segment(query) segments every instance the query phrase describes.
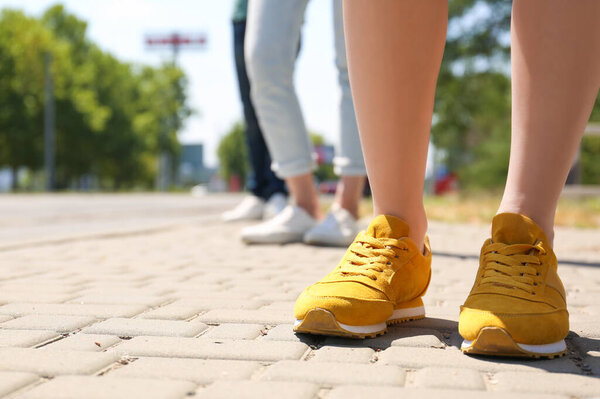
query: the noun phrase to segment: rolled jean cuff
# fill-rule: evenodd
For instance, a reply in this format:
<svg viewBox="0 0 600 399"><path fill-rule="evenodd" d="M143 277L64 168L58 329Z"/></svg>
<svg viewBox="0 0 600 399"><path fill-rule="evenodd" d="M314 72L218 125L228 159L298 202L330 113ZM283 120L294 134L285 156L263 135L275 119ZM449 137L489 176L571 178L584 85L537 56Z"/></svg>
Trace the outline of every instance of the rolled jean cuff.
<svg viewBox="0 0 600 399"><path fill-rule="evenodd" d="M299 160L283 162L273 162L271 166L272 169L279 178L283 179L297 176L313 172L317 167L316 163L314 159L299 159Z"/></svg>
<svg viewBox="0 0 600 399"><path fill-rule="evenodd" d="M349 158L341 157L334 157L333 161L334 169L334 173L339 176L366 176L366 168L361 156L360 162L354 161Z"/></svg>

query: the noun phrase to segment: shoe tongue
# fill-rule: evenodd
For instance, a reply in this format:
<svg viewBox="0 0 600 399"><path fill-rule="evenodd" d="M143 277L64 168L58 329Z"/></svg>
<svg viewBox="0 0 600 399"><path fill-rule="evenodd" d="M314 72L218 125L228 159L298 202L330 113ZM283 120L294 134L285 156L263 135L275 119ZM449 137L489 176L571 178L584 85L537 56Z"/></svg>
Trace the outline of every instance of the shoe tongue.
<svg viewBox="0 0 600 399"><path fill-rule="evenodd" d="M504 213L494 216L492 223L492 241L507 244L529 244L534 245L538 239L548 244L547 237L542 229L534 221L527 217L519 214L509 213Z"/></svg>
<svg viewBox="0 0 600 399"><path fill-rule="evenodd" d="M366 234L376 238L391 238L398 239L404 237L408 237L410 229L407 223L401 219L393 216L385 215L380 215L375 217L367 229Z"/></svg>

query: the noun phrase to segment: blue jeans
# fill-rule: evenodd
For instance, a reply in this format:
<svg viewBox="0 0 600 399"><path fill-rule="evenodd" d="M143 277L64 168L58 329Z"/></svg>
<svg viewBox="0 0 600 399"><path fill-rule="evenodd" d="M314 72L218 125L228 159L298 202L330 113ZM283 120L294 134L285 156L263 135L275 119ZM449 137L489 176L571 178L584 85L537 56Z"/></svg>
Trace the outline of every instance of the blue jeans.
<svg viewBox="0 0 600 399"><path fill-rule="evenodd" d="M250 96L250 85L246 70L246 66L244 52L244 45L246 26L246 21L233 22L234 44L234 51L240 94L242 102L246 126L246 137L251 168L247 182L247 187L254 195L267 201L273 194L280 193L287 195L287 192L284 181L278 178L271 169L271 158L258 122Z"/></svg>

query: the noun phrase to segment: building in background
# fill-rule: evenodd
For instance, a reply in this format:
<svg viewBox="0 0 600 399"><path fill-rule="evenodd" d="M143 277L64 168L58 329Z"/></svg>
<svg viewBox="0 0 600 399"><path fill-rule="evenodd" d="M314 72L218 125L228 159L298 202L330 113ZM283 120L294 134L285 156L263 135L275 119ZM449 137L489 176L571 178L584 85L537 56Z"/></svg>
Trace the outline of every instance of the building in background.
<svg viewBox="0 0 600 399"><path fill-rule="evenodd" d="M178 179L179 185L186 186L191 186L208 183L215 172L214 169L205 167L204 162L204 145L199 143L197 144L182 144L178 173Z"/></svg>

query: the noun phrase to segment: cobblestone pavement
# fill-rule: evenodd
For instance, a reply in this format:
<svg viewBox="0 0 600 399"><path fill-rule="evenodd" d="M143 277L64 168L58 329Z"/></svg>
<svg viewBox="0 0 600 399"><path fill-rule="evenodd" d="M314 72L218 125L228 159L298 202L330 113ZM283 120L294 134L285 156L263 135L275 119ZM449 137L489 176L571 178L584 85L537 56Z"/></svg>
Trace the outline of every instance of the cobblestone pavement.
<svg viewBox="0 0 600 399"><path fill-rule="evenodd" d="M600 397L600 231L558 230L556 244L562 278L567 286L572 326L568 339L569 355L559 359L542 361L475 358L460 354L457 327L458 309L471 286L480 245L487 235L487 227L431 223L430 234L434 250L433 281L426 297L427 319L391 327L385 336L362 341L294 335L291 330L293 302L302 289L327 273L342 256L343 249L309 247L301 245L271 246L244 246L236 236L241 225L221 224L217 214L240 199L236 196L137 195L0 196L0 396L15 398L274 398L542 398L575 398Z"/></svg>

